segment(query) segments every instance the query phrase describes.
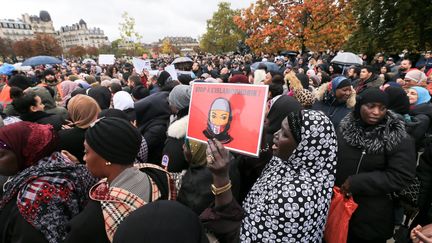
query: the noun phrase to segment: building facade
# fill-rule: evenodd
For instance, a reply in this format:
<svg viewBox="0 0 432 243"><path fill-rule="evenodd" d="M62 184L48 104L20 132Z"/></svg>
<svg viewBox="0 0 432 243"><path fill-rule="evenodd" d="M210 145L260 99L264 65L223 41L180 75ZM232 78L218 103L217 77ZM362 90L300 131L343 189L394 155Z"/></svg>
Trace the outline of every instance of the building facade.
<svg viewBox="0 0 432 243"><path fill-rule="evenodd" d="M17 41L22 40L28 38L28 39L33 38L34 34L33 30L31 25L24 22L20 20L4 19L0 21L0 38L4 39L8 39L12 41Z"/></svg>
<svg viewBox="0 0 432 243"><path fill-rule="evenodd" d="M62 47L66 49L75 46L92 47L96 47L98 48L104 45L109 45L108 37L104 35L104 31L99 28L88 28L86 22L82 19L77 23L70 26L65 26L61 27L57 34Z"/></svg>
<svg viewBox="0 0 432 243"><path fill-rule="evenodd" d="M22 15L22 21L27 24L29 24L32 28L34 34L41 34L56 35L56 32L53 25L53 21L51 19L50 14L46 11L42 10L41 12L40 10L39 16L35 16L35 15L31 16L27 14Z"/></svg>
<svg viewBox="0 0 432 243"><path fill-rule="evenodd" d="M167 40L169 41L171 45L177 48L182 52L180 53L190 53L194 52L193 48L195 47L199 47L199 42L195 39L191 37L163 37L165 38L161 39L156 43L158 47L162 47L164 41Z"/></svg>

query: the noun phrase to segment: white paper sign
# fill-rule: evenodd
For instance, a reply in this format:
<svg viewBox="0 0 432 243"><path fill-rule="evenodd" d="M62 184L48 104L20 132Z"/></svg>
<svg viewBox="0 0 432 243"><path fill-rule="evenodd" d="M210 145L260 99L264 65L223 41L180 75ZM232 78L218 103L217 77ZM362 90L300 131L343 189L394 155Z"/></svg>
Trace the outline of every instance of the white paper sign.
<svg viewBox="0 0 432 243"><path fill-rule="evenodd" d="M98 60L98 62L100 65L104 64L111 65L115 63L115 56L112 54L100 54Z"/></svg>
<svg viewBox="0 0 432 243"><path fill-rule="evenodd" d="M171 76L172 80L178 80L177 74L177 70L176 72L174 65L170 65L166 67L165 66L165 71L167 71Z"/></svg>
<svg viewBox="0 0 432 243"><path fill-rule="evenodd" d="M151 70L151 64L149 60L144 60L137 58L133 57L133 58L132 62L135 68L135 71L138 73L142 73L143 70Z"/></svg>

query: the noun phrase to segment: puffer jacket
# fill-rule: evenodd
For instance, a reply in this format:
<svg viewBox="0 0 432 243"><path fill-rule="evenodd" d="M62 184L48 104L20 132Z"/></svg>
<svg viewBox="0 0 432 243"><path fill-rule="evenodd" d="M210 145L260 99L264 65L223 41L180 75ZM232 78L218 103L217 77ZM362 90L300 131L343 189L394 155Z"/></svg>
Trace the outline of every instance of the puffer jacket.
<svg viewBox="0 0 432 243"><path fill-rule="evenodd" d="M393 234L394 224L394 209L391 194L399 191L406 187L414 178L416 170L416 159L414 141L406 132L404 123L392 112L388 111L385 118L380 124L373 126L365 126L359 118L355 118L353 112L348 115L341 121L338 133L338 160L336 176L336 185L340 186L349 178L350 188L354 201L359 204L350 221L349 233L365 240L381 240L390 238Z"/></svg>
<svg viewBox="0 0 432 243"><path fill-rule="evenodd" d="M356 93L354 89L351 90L353 91L348 99L345 103L341 103L336 100L334 96L330 93L329 89L330 83L324 83L319 87L315 93L315 98L316 102L312 105L312 109L321 111L330 118L335 128L339 126L340 121L350 112L351 112L355 105L356 101Z"/></svg>

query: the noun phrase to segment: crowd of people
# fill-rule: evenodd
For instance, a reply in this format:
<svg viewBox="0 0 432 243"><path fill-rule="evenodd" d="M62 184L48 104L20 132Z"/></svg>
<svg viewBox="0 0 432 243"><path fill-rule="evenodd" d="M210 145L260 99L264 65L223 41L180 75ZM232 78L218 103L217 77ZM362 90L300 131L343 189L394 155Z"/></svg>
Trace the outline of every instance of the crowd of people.
<svg viewBox="0 0 432 243"><path fill-rule="evenodd" d="M334 186L338 186L346 198L351 198L359 205L349 221L348 243L385 242L394 236L395 227L402 224L404 216L412 221L406 242L432 242L432 103L432 57L428 51L418 60L401 57L396 63L394 58L379 53L370 61L363 55L363 65L344 65L331 63L332 55L323 53L255 56L244 55L208 56L192 56L190 61L175 64L178 74L176 78L163 69L174 59L162 58L152 60L152 70L138 71L126 60L119 60L113 65L100 65L67 59L62 65L41 65L26 71L15 71L2 77L0 97L1 108L0 129L0 242L292 242L323 242L326 223ZM255 158L227 150L218 139L210 139L205 144L187 138L191 85L196 82L217 83L237 83L269 86L268 101L259 157ZM416 181L420 186L415 207L417 214L411 217L398 195Z"/></svg>

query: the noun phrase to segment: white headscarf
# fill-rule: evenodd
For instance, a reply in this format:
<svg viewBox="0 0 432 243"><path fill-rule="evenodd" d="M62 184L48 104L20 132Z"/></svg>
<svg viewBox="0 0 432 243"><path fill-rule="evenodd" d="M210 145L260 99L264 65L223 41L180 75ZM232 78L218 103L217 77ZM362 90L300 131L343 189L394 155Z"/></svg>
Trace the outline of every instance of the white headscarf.
<svg viewBox="0 0 432 243"><path fill-rule="evenodd" d="M134 108L134 102L130 94L125 91L118 91L120 92L116 92L113 97L113 107L116 109L122 110L126 110L132 108Z"/></svg>

